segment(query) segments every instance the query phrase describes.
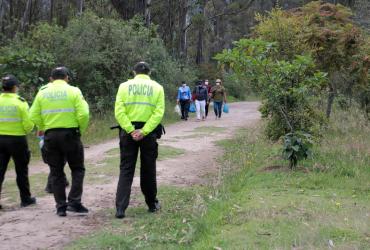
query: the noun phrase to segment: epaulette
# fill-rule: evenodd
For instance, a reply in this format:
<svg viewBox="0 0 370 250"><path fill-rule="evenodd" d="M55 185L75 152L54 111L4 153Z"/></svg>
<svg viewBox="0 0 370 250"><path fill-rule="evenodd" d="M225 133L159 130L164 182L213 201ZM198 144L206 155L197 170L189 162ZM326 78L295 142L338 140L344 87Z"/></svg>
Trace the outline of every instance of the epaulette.
<svg viewBox="0 0 370 250"><path fill-rule="evenodd" d="M23 97L18 97L19 100L23 102L27 102L26 101Z"/></svg>

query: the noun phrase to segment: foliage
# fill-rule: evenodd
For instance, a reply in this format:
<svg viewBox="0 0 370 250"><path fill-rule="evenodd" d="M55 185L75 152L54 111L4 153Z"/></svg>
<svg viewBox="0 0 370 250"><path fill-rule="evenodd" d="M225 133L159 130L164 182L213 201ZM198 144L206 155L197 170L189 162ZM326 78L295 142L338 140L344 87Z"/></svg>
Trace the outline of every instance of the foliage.
<svg viewBox="0 0 370 250"><path fill-rule="evenodd" d="M274 56L277 49L275 44L259 40L243 39L235 43L235 47L231 50L226 50L221 54L217 55L216 59L230 67L238 78L247 79L254 89L258 91L264 99L261 108L261 112L264 118L268 120L266 132L267 136L273 140L277 140L282 136L290 132L303 131L318 136L320 127L325 122L321 114L314 106L310 99L321 87L325 82L325 73L314 71L315 65L312 59L308 56L297 56L293 61L276 60Z"/></svg>
<svg viewBox="0 0 370 250"><path fill-rule="evenodd" d="M364 42L364 34L361 30L352 20L352 12L344 6L331 4L320 1L313 1L300 8L287 11L283 11L279 9L272 10L267 16L256 16L259 23L256 27L255 32L255 36L271 42L275 42L277 46L277 57L285 59L293 59L296 54L311 54L318 69L328 73L329 80L327 89L321 89L327 92L328 100L327 98L326 116L330 117L332 106L334 99L337 95L342 95L350 98L355 90L359 90L355 87L359 81L358 76L355 72L354 67L361 57L362 50Z"/></svg>
<svg viewBox="0 0 370 250"><path fill-rule="evenodd" d="M169 56L161 40L156 36L155 27L146 28L139 19L135 18L127 22L106 18L100 18L91 13L87 12L85 14L70 21L68 26L64 29L57 26L44 23L37 25L25 36L16 37L8 46L1 48L0 63L4 65L0 73L11 72L21 78L28 93L32 96L39 86L46 83L51 68L57 65L65 65L71 69L74 74L72 83L80 87L94 111L104 113L113 106L116 90L119 84L133 77L132 68L136 62L144 60L152 66L152 77L164 86L167 97L175 98L177 86L181 80L193 81L196 77L191 68L180 64Z"/></svg>
<svg viewBox="0 0 370 250"><path fill-rule="evenodd" d="M53 55L47 52L35 50L35 49L26 47L21 49L5 48L0 48L0 74L3 75L8 74L12 74L16 75L22 84L22 95L29 99L37 92L38 87L46 83L47 81L47 73L50 69L55 63L55 59Z"/></svg>
<svg viewBox="0 0 370 250"><path fill-rule="evenodd" d="M311 154L311 148L313 143L311 137L311 135L303 133L297 132L293 133L289 133L284 136L283 153L284 158L290 162L290 167L291 169L295 168L299 160L307 159Z"/></svg>

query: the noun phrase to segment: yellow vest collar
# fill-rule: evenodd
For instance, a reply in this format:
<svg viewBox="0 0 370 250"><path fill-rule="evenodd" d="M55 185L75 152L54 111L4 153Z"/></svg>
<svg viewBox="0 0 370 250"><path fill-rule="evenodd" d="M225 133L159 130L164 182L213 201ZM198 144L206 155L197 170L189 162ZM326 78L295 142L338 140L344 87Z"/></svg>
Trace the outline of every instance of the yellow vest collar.
<svg viewBox="0 0 370 250"><path fill-rule="evenodd" d="M63 80L57 79L59 80L55 80L51 83L54 84L67 84L67 82Z"/></svg>
<svg viewBox="0 0 370 250"><path fill-rule="evenodd" d="M135 79L150 79L150 76L148 75L143 74L139 74L135 76Z"/></svg>
<svg viewBox="0 0 370 250"><path fill-rule="evenodd" d="M1 96L10 97L16 97L19 95L16 93L1 93L0 97Z"/></svg>

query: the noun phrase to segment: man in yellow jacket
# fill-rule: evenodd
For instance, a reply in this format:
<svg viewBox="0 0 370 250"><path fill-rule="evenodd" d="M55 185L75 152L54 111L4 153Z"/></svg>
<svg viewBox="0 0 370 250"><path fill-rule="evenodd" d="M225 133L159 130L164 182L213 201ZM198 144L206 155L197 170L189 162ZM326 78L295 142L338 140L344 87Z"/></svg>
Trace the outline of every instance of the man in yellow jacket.
<svg viewBox="0 0 370 250"><path fill-rule="evenodd" d="M0 96L0 196L1 194L1 189L4 179L5 173L11 157L14 161L17 177L16 181L20 192L21 206L25 207L36 203L36 199L31 197L28 173L28 166L30 158L30 153L27 142L26 135L33 129L34 125L29 118L28 111L29 107L26 101L16 94L18 90L19 84L18 80L12 75L8 75L2 78L2 86L3 92Z"/></svg>
<svg viewBox="0 0 370 250"><path fill-rule="evenodd" d="M162 133L162 128L160 124L164 114L165 106L164 91L162 86L149 78L150 70L149 65L144 62L140 62L134 66L135 78L120 85L116 98L115 107L115 116L120 126L120 153L121 151L120 173L116 197L116 218L124 218L129 202L133 178L139 149L140 153L141 166L140 173L140 185L150 212L156 212L160 207L157 198L156 167L156 161L158 154L157 136Z"/></svg>
<svg viewBox="0 0 370 250"><path fill-rule="evenodd" d="M88 209L82 205L81 200L83 189L83 182L85 173L84 160L84 152L83 145L80 139L81 133L84 133L88 125L89 117L89 108L79 88L68 85L68 69L64 67L56 67L51 74L52 82L42 87L38 93L30 110L30 119L37 125L38 129L45 132L44 143L46 160L50 168L52 180L52 188L56 203L57 215L62 216L66 216L66 211L81 213L87 213ZM64 169L65 159L68 163L72 174L72 185L68 197L68 204L65 190L66 182L64 176Z"/></svg>

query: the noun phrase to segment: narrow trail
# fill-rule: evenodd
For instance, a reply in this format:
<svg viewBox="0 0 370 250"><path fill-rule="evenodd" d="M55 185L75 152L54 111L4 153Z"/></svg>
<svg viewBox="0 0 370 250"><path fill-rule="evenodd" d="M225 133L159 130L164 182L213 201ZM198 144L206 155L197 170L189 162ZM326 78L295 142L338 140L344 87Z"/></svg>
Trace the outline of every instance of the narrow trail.
<svg viewBox="0 0 370 250"><path fill-rule="evenodd" d="M91 210L87 216L79 216L69 213L66 218L61 218L55 215L54 198L50 195L39 198L36 206L23 209L16 207L10 209L6 208L0 212L0 249L62 249L67 243L92 231L97 229L105 220L102 210L108 208L114 208L114 202L119 169L117 165L117 177L105 184L90 184L84 186L83 203ZM208 120L204 122L196 122L192 120L185 122L179 122L170 126L166 127L167 134L160 140L158 144L184 149L185 153L175 158L159 161L157 167L157 177L159 185L189 186L195 184L200 184L207 181L206 174L213 173L218 170L216 159L222 154L222 150L214 142L231 137L238 128L250 126L259 120L258 102L241 102L230 104L230 113L223 116L221 120L215 120L211 106ZM118 139L92 146L85 151L86 164L94 164L104 159L105 153L110 150L118 147ZM133 187L132 201L130 206L143 205L138 203L136 197L140 195L139 178L135 176ZM47 165L38 163L31 166L30 175L49 171ZM104 168L99 174L104 175ZM88 166L86 170L87 176L89 172Z"/></svg>

